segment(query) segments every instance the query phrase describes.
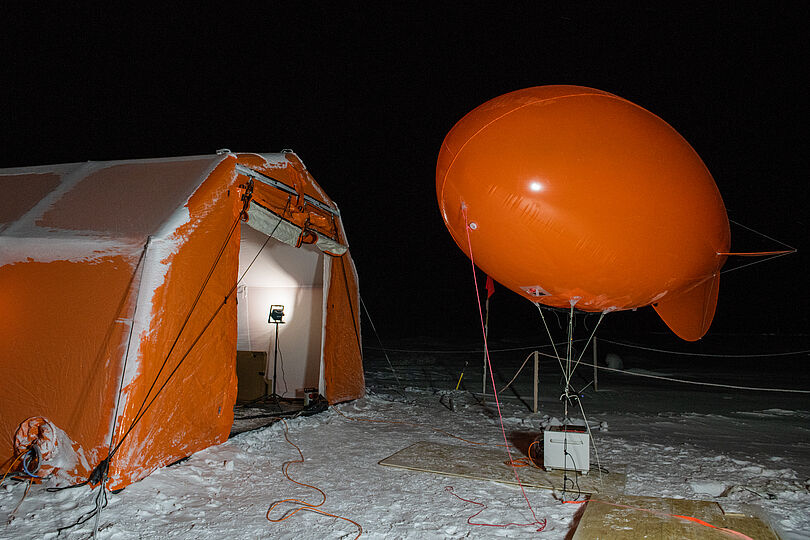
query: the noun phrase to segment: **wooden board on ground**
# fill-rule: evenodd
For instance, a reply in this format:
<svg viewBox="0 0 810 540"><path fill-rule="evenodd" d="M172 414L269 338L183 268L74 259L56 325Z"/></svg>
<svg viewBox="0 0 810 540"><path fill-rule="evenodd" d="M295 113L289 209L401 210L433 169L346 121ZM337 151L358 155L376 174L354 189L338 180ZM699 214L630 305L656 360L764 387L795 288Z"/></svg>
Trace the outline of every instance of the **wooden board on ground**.
<svg viewBox="0 0 810 540"><path fill-rule="evenodd" d="M581 516L572 540L593 540L597 539L634 540L654 538L675 538L689 540L727 540L738 537L720 529L730 529L756 540L780 540L768 524L755 516L744 514L726 514L717 502L679 499L633 496L618 494L605 494L592 497ZM718 528L713 528L697 522L677 517L673 515L687 516L701 520Z"/></svg>
<svg viewBox="0 0 810 540"><path fill-rule="evenodd" d="M494 448L470 445L457 445L420 441L380 461L380 465L439 474L512 484L517 484L513 469L507 462L508 456L505 448ZM592 472L586 476L571 471L567 472L568 482L566 493L572 498L577 493L589 494L600 493L623 493L626 477L621 466L602 473ZM562 491L564 480L564 471L554 471L548 472L540 468L526 466L518 469L521 482L525 487ZM513 459L524 457L513 449Z"/></svg>

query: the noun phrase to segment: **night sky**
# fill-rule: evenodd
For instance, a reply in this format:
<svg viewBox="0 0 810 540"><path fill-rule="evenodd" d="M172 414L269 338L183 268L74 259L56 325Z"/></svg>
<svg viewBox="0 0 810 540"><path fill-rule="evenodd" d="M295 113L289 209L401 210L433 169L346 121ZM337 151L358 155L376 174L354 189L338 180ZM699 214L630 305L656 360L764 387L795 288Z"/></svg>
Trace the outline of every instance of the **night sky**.
<svg viewBox="0 0 810 540"><path fill-rule="evenodd" d="M435 160L444 136L461 117L484 101L519 88L551 84L576 84L606 90L637 103L666 120L692 144L714 176L731 218L799 249L796 254L728 274L721 279L720 302L711 334L808 332L808 178L806 10L798 2L747 8L736 2L677 3L679 8L661 8L652 3L518 2L347 3L323 2L266 2L260 11L223 3L180 10L140 4L132 11L42 7L5 10L7 32L0 38L2 114L0 168L68 162L210 154L220 148L256 153L295 149L318 182L340 206L360 278L361 294L382 337L429 336L458 339L479 333L470 265L442 224L435 196ZM495 337L543 338L535 308L502 287L492 301L492 326ZM668 332L650 307L606 317L605 330L610 336L643 341L649 333ZM732 227L732 251L780 249L779 245Z"/></svg>

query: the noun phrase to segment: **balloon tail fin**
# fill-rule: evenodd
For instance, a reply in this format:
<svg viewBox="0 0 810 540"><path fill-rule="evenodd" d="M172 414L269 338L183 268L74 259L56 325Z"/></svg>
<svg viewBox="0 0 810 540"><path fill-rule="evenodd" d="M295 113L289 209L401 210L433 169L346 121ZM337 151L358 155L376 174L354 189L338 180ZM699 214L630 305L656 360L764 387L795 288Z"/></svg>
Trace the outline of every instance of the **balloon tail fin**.
<svg viewBox="0 0 810 540"><path fill-rule="evenodd" d="M716 309L719 287L719 273L697 286L683 293L670 297L666 297L654 305L654 309L669 328L679 337L687 341L697 341L705 335L711 325Z"/></svg>

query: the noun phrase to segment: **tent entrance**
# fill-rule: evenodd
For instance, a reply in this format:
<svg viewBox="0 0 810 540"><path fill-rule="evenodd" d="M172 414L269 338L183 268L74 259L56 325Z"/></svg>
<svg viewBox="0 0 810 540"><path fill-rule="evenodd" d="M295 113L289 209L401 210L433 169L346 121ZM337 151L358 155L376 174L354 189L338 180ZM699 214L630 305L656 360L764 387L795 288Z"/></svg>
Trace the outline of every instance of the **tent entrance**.
<svg viewBox="0 0 810 540"><path fill-rule="evenodd" d="M315 388L323 392L322 354L324 298L324 254L314 246L306 245L296 248L274 239L268 239L267 235L243 223L241 229L239 276L244 275L237 292L238 328L237 351L263 353L266 360L264 376L269 388L272 392L273 362L277 361L276 392L284 398L302 398L304 389ZM283 324L278 325L278 356L275 356L276 325L268 321L271 304L284 306ZM245 385L246 381L240 381L240 387L253 385ZM254 369L258 378L260 372Z"/></svg>

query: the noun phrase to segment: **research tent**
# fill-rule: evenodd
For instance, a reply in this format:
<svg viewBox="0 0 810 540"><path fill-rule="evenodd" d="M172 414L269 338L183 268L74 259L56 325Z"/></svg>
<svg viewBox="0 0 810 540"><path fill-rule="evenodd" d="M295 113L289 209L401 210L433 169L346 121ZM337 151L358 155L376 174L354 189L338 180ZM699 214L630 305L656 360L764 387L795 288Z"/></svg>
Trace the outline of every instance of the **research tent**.
<svg viewBox="0 0 810 540"><path fill-rule="evenodd" d="M267 310L260 303L263 288L261 267L286 270L285 281L272 284L290 292L289 337L279 339L294 380L298 362L306 363L299 384L316 386L331 404L364 395L360 339L357 278L337 206L324 193L295 154L236 154L224 151L212 156L68 164L0 170L0 188L6 197L0 211L0 375L0 463L8 463L35 445L41 455L40 475L51 475L63 484L83 481L115 449L109 461L109 488L121 488L163 466L228 438L236 395L235 360L238 342L267 350L272 346L266 328ZM249 241L240 255L243 219L247 217ZM258 252L248 283L236 284ZM297 321L305 321L306 330L294 332ZM258 244L271 235L263 249Z"/></svg>

